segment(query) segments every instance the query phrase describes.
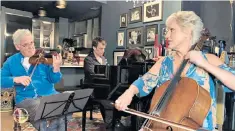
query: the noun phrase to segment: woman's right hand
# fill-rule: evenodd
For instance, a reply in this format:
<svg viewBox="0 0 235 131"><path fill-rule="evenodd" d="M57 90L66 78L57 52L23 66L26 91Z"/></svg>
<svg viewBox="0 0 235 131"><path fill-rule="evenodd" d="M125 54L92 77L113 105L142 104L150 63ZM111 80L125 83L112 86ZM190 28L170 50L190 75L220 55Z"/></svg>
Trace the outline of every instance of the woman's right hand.
<svg viewBox="0 0 235 131"><path fill-rule="evenodd" d="M116 109L120 110L124 111L123 110L127 109L127 106L130 105L131 102L133 97L135 94L132 90L133 89L128 88L130 89L128 89L115 101L115 105Z"/></svg>
<svg viewBox="0 0 235 131"><path fill-rule="evenodd" d="M32 79L28 76L21 76L19 77L15 77L13 80L15 83L25 85L23 86L28 86L30 84L31 80Z"/></svg>

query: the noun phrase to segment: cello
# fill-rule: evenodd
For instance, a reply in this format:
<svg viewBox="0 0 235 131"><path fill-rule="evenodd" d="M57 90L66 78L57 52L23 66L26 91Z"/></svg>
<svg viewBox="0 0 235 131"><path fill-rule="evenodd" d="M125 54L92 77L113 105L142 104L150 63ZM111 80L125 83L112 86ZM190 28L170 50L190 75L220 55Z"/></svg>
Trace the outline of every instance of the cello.
<svg viewBox="0 0 235 131"><path fill-rule="evenodd" d="M180 66L173 79L166 82L162 85L156 89L152 99L150 107L149 114L144 113L129 109L123 110L125 112L142 117L147 118L141 128L142 130L147 131L167 131L165 130L174 131L194 131L199 129L202 127L204 119L205 119L210 109L211 105L211 98L209 92L203 88L198 85L196 81L190 78L185 77L181 77L181 74L189 60L183 60ZM202 44L208 37L207 35L203 35L198 43L192 46L190 50L197 50L202 48Z"/></svg>

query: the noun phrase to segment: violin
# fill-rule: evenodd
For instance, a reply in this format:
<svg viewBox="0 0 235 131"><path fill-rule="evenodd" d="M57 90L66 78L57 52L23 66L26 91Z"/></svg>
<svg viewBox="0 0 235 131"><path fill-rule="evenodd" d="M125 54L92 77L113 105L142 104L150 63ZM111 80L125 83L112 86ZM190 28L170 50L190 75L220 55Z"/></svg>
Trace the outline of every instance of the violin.
<svg viewBox="0 0 235 131"><path fill-rule="evenodd" d="M53 56L52 58L53 54L55 56L59 55L57 54L60 53L59 50L50 50L48 51L44 49L37 49L35 53L32 57L29 58L29 63L33 65L36 65L42 63L44 64L51 65L53 64Z"/></svg>
<svg viewBox="0 0 235 131"><path fill-rule="evenodd" d="M53 50L49 50L49 51L44 49L40 49L42 48L36 50L34 55L33 56L29 58L29 63L33 65L34 65L34 67L32 73L30 74L30 78L31 78L38 64L43 63L43 64L52 65L53 63L53 56L52 58L53 54L55 56L59 55L57 54L60 53L60 50L57 49Z"/></svg>

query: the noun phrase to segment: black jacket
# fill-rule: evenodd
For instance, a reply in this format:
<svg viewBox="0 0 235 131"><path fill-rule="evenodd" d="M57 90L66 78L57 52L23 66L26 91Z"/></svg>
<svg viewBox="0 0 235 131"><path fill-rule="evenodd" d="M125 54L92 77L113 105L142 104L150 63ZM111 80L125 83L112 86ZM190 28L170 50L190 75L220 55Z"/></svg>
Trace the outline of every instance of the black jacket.
<svg viewBox="0 0 235 131"><path fill-rule="evenodd" d="M102 59L102 63L99 63L95 56L93 52L91 52L84 60L84 70L85 78L84 82L87 83L87 82L91 82L91 74L95 74L94 69L96 64L97 65L106 65L107 61L103 55Z"/></svg>

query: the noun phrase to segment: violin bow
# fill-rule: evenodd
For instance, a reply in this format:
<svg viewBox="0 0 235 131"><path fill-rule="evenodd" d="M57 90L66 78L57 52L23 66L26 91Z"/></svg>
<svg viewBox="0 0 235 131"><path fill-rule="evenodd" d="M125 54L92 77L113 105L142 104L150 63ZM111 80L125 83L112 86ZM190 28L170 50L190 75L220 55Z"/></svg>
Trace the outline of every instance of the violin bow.
<svg viewBox="0 0 235 131"><path fill-rule="evenodd" d="M44 49L42 50L42 52L39 53L39 58L36 59L37 61L33 69L33 70L29 77L32 78L33 75L36 69L37 66L41 57L43 57L43 52L44 52ZM26 88L24 88L24 91ZM26 87L26 86L25 87Z"/></svg>
<svg viewBox="0 0 235 131"><path fill-rule="evenodd" d="M39 57L35 60L37 60L36 64L33 69L32 74L31 72L30 77L31 79L33 75L39 62L39 61L43 56L44 49L43 48L42 52L39 53Z"/></svg>

